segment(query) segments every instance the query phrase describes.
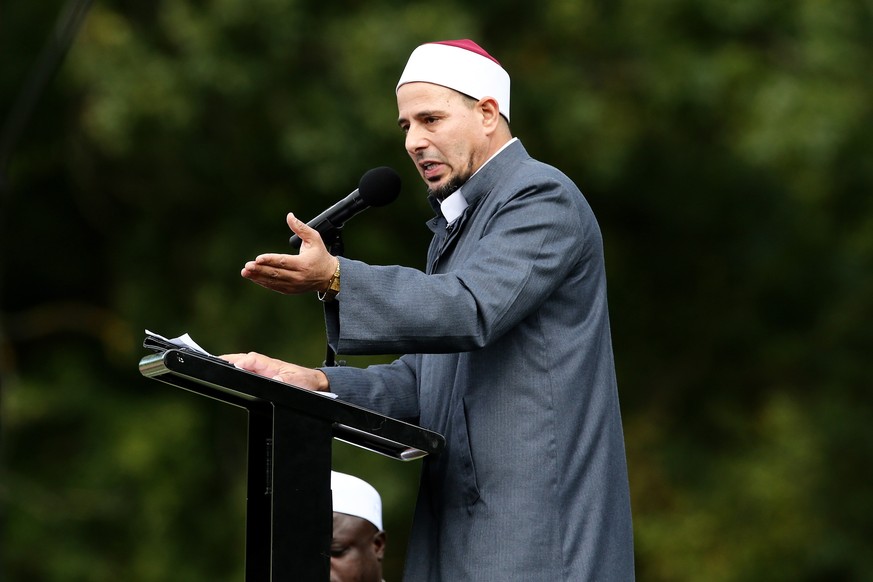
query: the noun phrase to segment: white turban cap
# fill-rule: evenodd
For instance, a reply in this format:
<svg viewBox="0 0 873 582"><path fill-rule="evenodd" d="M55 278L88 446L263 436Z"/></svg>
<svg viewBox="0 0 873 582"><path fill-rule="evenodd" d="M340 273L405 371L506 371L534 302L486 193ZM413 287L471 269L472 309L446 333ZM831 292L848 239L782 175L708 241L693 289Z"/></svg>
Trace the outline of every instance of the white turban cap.
<svg viewBox="0 0 873 582"><path fill-rule="evenodd" d="M466 39L428 43L421 45L412 52L397 85L398 90L402 84L414 82L425 82L440 85L462 93L477 100L487 97L493 97L497 102L500 113L509 121L510 117L510 78L507 72L498 61L473 41Z"/></svg>

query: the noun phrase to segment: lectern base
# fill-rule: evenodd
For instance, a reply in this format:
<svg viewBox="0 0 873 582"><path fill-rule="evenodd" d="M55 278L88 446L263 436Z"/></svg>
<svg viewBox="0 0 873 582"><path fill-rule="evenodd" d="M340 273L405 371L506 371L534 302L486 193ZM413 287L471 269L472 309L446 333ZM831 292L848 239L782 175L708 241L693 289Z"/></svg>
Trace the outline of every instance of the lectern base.
<svg viewBox="0 0 873 582"><path fill-rule="evenodd" d="M248 444L246 538L246 582L325 582L329 579L332 530L332 506L330 478L333 437L399 460L409 460L440 452L446 443L441 435L347 403L238 369L222 360L182 349L171 349L142 359L139 366L142 375L246 409L248 416Z"/></svg>

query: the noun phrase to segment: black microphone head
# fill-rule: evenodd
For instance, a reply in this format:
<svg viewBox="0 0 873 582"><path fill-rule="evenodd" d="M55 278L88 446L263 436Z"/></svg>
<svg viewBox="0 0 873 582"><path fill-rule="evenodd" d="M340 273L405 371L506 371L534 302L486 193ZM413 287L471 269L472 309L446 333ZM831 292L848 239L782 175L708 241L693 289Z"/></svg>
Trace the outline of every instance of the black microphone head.
<svg viewBox="0 0 873 582"><path fill-rule="evenodd" d="M359 184L358 191L361 201L367 205L375 207L387 205L395 200L399 195L401 188L401 179L397 172L391 168L386 166L382 166L367 171L361 178Z"/></svg>

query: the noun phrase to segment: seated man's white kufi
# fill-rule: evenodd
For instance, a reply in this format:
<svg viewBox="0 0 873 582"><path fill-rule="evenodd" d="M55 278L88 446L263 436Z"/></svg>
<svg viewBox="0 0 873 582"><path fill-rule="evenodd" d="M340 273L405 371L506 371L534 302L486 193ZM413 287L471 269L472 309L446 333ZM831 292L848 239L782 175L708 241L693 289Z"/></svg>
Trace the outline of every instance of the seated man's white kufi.
<svg viewBox="0 0 873 582"><path fill-rule="evenodd" d="M357 477L339 472L331 471L331 485L333 501L333 511L361 518L371 522L379 531L383 531L381 497L375 488L365 481Z"/></svg>

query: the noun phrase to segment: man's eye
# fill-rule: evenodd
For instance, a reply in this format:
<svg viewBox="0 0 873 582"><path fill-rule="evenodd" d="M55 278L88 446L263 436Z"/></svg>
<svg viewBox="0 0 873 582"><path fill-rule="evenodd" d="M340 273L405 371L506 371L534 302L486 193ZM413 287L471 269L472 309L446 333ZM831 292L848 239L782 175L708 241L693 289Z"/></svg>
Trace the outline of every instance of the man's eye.
<svg viewBox="0 0 873 582"><path fill-rule="evenodd" d="M348 551L349 547L347 546L331 546L330 553L331 557L336 558L342 557Z"/></svg>

